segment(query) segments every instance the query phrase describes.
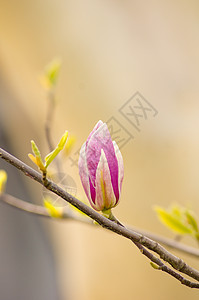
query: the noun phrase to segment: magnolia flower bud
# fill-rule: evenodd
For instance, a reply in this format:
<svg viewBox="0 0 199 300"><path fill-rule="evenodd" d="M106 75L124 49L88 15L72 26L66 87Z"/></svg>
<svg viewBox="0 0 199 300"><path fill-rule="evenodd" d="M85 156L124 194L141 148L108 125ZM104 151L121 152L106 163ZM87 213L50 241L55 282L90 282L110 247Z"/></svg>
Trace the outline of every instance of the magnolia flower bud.
<svg viewBox="0 0 199 300"><path fill-rule="evenodd" d="M117 205L120 197L121 189L124 173L123 161L121 153L117 145L111 138L107 125L101 121L99 121L94 128L88 137L87 141L83 145L80 150L79 165L79 172L81 180L83 187L91 205L95 210L99 211L103 211L111 209Z"/></svg>

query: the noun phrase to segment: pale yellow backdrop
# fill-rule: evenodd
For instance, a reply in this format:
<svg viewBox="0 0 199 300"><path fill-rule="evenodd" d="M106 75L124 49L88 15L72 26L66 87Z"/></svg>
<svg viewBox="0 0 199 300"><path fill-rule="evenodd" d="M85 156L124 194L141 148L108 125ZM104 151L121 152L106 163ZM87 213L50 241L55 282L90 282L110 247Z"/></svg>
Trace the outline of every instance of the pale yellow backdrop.
<svg viewBox="0 0 199 300"><path fill-rule="evenodd" d="M0 55L1 79L10 94L10 102L4 102L0 98L0 104L6 112L4 120L10 139L16 150L15 154L23 160L29 163L27 154L30 150L30 140L34 139L47 152L43 129L46 110L45 94L38 79L43 67L55 56L61 57L63 64L57 89L57 105L53 127L53 137L56 142L66 128L77 137L76 151L84 141L95 124L100 119L107 121L113 116L135 137L121 149L124 158L125 176L120 205L113 211L122 222L161 234L173 237L158 221L153 210L155 204L167 206L174 202L193 208L197 215L199 211L199 46L199 5L197 1L121 1L105 0L19 1L0 1ZM114 235L102 229L92 228L74 223L49 222L44 224L51 235L51 239L55 255L59 288L63 300L69 293L71 300L130 299L164 299L198 299L198 291L189 289L168 276L151 268L148 261L126 239ZM139 133L118 111L137 90L159 111L157 115L142 122L141 130ZM67 159L65 171L76 181L78 197L86 199L78 176L78 169L71 166ZM35 193L35 201L41 203L40 190L36 191L28 180L29 189ZM199 261L183 256L194 268L199 268ZM195 244L187 238L186 243Z"/></svg>

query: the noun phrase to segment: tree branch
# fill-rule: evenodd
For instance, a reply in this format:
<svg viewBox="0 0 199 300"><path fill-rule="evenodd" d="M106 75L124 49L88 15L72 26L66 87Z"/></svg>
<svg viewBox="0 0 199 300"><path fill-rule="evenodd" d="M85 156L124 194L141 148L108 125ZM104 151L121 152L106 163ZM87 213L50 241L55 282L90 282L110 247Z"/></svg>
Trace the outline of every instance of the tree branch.
<svg viewBox="0 0 199 300"><path fill-rule="evenodd" d="M178 273L173 270L165 265L162 261L145 248L144 246L133 240L131 240L144 256L145 256L152 262L151 264L154 269L162 270L162 271L167 273L181 282L182 284L192 288L199 288L199 284L194 282L192 282L186 279ZM113 214L112 213L109 215L109 219L115 222L124 228L126 227L119 221L119 220L115 218ZM154 263L156 264L153 264Z"/></svg>
<svg viewBox="0 0 199 300"><path fill-rule="evenodd" d="M162 261L146 249L145 248L144 246L132 240L133 243L135 244L142 254L146 256L149 260L157 265L157 266L152 265L153 267L154 268L158 270L162 270L162 271L167 273L182 283L182 284L187 286L191 288L199 288L199 284L194 282L192 282L189 280L188 280L181 275L165 265Z"/></svg>
<svg viewBox="0 0 199 300"><path fill-rule="evenodd" d="M183 273L199 281L199 271L193 268L188 265L182 260L169 252L163 247L156 242L134 231L128 229L108 219L92 209L65 191L60 187L53 182L47 179L45 183L46 188L59 196L94 220L100 225L105 228L131 240L139 246L139 244L157 253L160 257L160 258L169 263L172 267L178 271ZM43 185L42 175L37 172L27 165L4 150L0 148L0 157L20 170L27 176L33 179ZM184 278L173 270L169 269L160 261L162 265L158 264L161 270L168 273L177 279L183 284L195 288L199 288L199 284L190 281ZM153 257L150 258L148 254L146 256L152 261ZM149 252L150 256L152 254Z"/></svg>

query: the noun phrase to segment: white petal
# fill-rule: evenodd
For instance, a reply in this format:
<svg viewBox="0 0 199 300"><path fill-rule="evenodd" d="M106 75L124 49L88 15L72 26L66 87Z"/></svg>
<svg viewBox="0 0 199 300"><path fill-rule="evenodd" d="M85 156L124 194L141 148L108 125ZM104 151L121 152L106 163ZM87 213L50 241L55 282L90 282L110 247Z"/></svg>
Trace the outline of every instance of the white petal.
<svg viewBox="0 0 199 300"><path fill-rule="evenodd" d="M102 148L100 158L96 173L96 179L95 183L96 187L96 206L98 210L108 209L114 207L116 203L116 200L113 189L112 184L110 172L107 160L104 152Z"/></svg>
<svg viewBox="0 0 199 300"><path fill-rule="evenodd" d="M113 141L113 145L114 145L115 152L118 162L118 169L119 167L118 173L118 177L119 191L121 194L122 180L123 182L124 173L124 169L123 158L118 146L115 141Z"/></svg>

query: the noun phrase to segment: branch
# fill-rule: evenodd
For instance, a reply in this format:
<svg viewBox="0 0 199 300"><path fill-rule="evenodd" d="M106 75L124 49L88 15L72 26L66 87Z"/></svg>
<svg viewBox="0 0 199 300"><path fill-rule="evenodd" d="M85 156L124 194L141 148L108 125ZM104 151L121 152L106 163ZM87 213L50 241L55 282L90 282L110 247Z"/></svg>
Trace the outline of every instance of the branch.
<svg viewBox="0 0 199 300"><path fill-rule="evenodd" d="M148 258L151 262L152 267L156 269L161 270L167 273L181 282L182 284L192 288L199 288L199 284L194 282L192 282L186 279L178 273L173 270L165 265L163 262L150 252L142 245L132 240L132 241L140 251L140 252ZM112 213L111 213L109 217L109 219L115 222L124 228L126 227L116 219Z"/></svg>
<svg viewBox="0 0 199 300"><path fill-rule="evenodd" d="M184 285L185 285L191 288L199 288L199 284L188 280L181 275L165 265L163 262L150 252L142 245L132 240L132 241L137 247L141 252L144 255L148 258L149 258L151 262L155 263L156 264L154 267L154 264L151 264L153 268L157 269L158 270L162 270L162 271L167 273L178 280L179 281Z"/></svg>
<svg viewBox="0 0 199 300"><path fill-rule="evenodd" d="M60 187L50 180L46 179L45 183L45 187L65 200L69 203L77 208L99 224L103 227L120 235L129 239L135 243L140 244L145 247L157 253L160 257L160 258L169 263L172 267L178 271L183 273L199 281L199 271L193 268L188 265L182 260L169 252L163 247L156 242L138 233L121 226L101 215L65 191ZM20 170L27 176L33 179L43 185L42 175L18 159L8 153L4 150L0 148L0 157ZM192 282L182 277L181 275L170 269L161 262L163 264L159 269L163 271L168 273L177 279L181 281L182 284L195 288L199 288L199 284ZM153 259L147 257L151 260Z"/></svg>

